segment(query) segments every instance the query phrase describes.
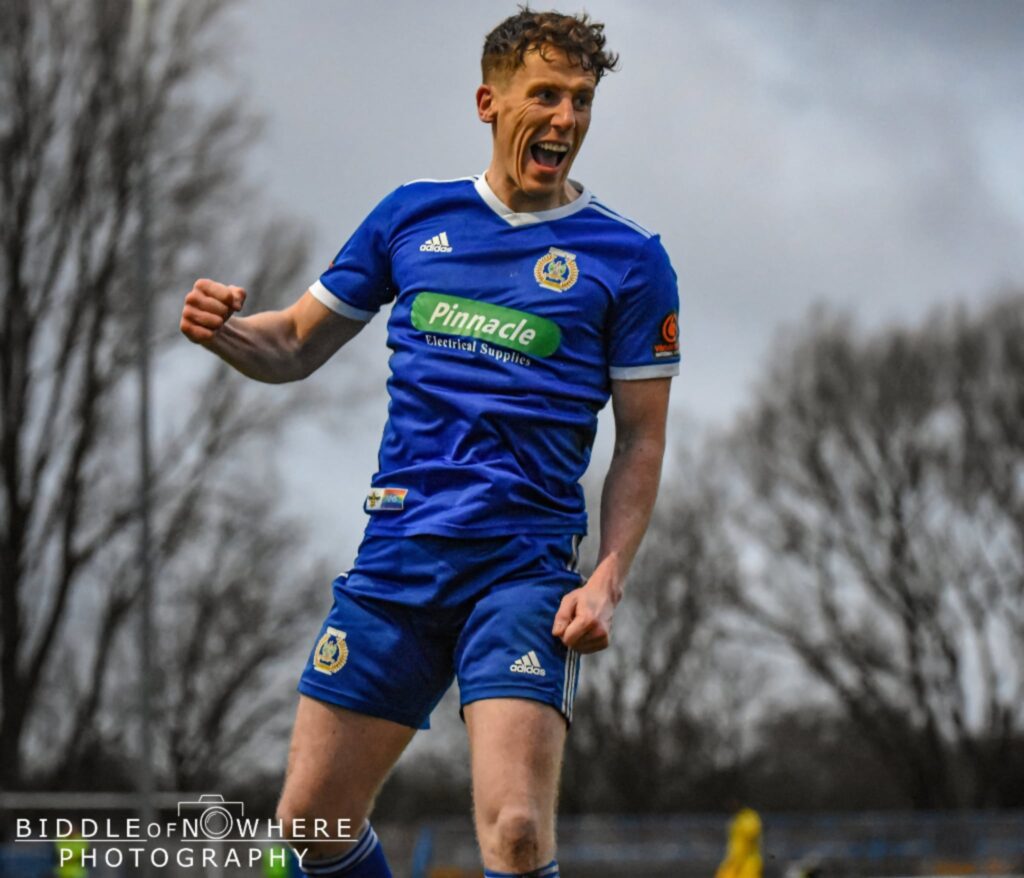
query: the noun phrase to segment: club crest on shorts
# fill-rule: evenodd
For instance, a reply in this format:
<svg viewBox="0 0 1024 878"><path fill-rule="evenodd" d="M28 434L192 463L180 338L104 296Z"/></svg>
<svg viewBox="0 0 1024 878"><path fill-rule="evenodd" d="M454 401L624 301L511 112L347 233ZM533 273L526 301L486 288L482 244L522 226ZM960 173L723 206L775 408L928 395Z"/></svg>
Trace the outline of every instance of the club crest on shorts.
<svg viewBox="0 0 1024 878"><path fill-rule="evenodd" d="M346 663L349 652L345 639L347 633L332 627L328 627L318 642L314 654L313 662L315 670L327 674L333 674L340 670Z"/></svg>
<svg viewBox="0 0 1024 878"><path fill-rule="evenodd" d="M534 272L535 279L541 287L559 292L569 289L577 282L579 271L574 254L552 247L547 253L539 259L535 265Z"/></svg>

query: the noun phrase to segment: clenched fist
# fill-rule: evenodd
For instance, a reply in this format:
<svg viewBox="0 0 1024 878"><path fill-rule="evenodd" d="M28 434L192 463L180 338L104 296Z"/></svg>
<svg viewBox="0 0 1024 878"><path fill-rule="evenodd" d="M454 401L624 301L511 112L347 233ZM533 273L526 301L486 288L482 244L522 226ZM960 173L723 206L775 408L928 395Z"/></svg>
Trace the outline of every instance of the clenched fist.
<svg viewBox="0 0 1024 878"><path fill-rule="evenodd" d="M222 284L208 279L198 279L191 290L186 296L180 324L181 332L193 343L203 343L211 340L223 326L233 313L242 309L246 295L245 290L241 287Z"/></svg>
<svg viewBox="0 0 1024 878"><path fill-rule="evenodd" d="M613 617L616 605L621 598L621 589L611 584L606 568L600 565L585 585L569 592L563 597L554 620L552 634L563 642L565 646L582 654L594 653L609 647Z"/></svg>

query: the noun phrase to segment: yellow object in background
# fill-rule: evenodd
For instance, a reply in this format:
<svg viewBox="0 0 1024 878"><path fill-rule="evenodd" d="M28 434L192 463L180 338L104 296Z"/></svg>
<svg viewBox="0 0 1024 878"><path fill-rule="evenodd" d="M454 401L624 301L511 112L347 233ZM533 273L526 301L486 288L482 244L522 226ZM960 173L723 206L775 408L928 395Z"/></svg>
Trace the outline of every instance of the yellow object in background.
<svg viewBox="0 0 1024 878"><path fill-rule="evenodd" d="M763 867L761 848L762 822L757 812L749 808L744 808L737 813L730 824L728 846L726 856L717 870L715 878L761 878Z"/></svg>
<svg viewBox="0 0 1024 878"><path fill-rule="evenodd" d="M293 874L290 867L291 855L290 848L283 845L275 845L265 850L263 861L263 878L289 878Z"/></svg>
<svg viewBox="0 0 1024 878"><path fill-rule="evenodd" d="M56 866L53 873L56 878L87 878L89 871L83 864L83 854L89 850L89 843L80 835L75 833L55 841Z"/></svg>

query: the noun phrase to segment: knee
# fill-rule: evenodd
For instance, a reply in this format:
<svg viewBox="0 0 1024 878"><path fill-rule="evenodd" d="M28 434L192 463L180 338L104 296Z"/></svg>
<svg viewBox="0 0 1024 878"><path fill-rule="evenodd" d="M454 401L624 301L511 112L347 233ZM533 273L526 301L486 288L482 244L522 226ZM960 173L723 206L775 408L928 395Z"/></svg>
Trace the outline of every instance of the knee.
<svg viewBox="0 0 1024 878"><path fill-rule="evenodd" d="M282 797L278 804L275 816L282 828L283 837L290 842L305 834L303 828L306 824L311 824L319 816L311 806L301 803L291 798Z"/></svg>
<svg viewBox="0 0 1024 878"><path fill-rule="evenodd" d="M541 857L541 849L544 845L544 829L539 814L533 809L522 806L504 806L498 810L488 831L490 853L507 868L524 872L534 868L539 864Z"/></svg>

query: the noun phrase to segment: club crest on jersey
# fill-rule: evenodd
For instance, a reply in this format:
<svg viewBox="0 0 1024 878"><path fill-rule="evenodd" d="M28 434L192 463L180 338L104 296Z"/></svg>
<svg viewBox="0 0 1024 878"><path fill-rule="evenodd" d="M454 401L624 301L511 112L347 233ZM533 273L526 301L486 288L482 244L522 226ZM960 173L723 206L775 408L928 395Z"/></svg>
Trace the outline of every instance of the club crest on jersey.
<svg viewBox="0 0 1024 878"><path fill-rule="evenodd" d="M328 627L318 642L314 654L313 662L315 670L325 674L333 674L340 670L346 663L349 652L348 647L345 641L346 632L332 627Z"/></svg>
<svg viewBox="0 0 1024 878"><path fill-rule="evenodd" d="M579 273L574 254L552 247L547 253L539 259L535 265L534 272L535 279L541 287L559 292L569 289L576 283Z"/></svg>

